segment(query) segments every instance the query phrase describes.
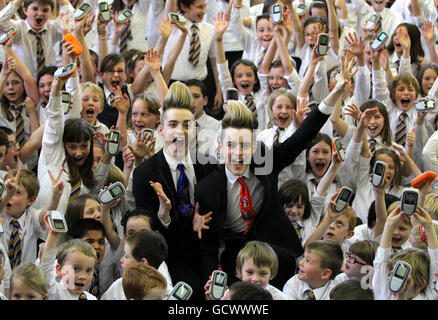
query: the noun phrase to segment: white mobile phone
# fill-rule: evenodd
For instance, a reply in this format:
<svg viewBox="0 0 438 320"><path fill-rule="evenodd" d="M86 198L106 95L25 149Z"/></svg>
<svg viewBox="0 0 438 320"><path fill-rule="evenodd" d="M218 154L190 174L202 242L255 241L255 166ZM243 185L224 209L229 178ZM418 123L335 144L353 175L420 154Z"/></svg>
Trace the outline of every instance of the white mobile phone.
<svg viewBox="0 0 438 320"><path fill-rule="evenodd" d="M0 37L0 45L2 45L6 44L9 39L14 35L16 34L16 30L13 26L12 28L7 31L7 32L2 34Z"/></svg>
<svg viewBox="0 0 438 320"><path fill-rule="evenodd" d="M188 300L191 296L193 292L192 288L186 283L181 281L176 284L166 300Z"/></svg>
<svg viewBox="0 0 438 320"><path fill-rule="evenodd" d="M62 91L61 94L61 101L64 114L66 114L68 113L70 109L70 105L71 97L70 93L66 91Z"/></svg>
<svg viewBox="0 0 438 320"><path fill-rule="evenodd" d="M105 2L100 2L98 3L98 7L100 15L100 20L105 23L111 20L111 15L108 2L104 1Z"/></svg>
<svg viewBox="0 0 438 320"><path fill-rule="evenodd" d="M399 293L403 291L407 282L409 274L410 274L412 268L411 267L409 263L402 261L397 261L393 269L391 276L389 280L389 290L394 293Z"/></svg>
<svg viewBox="0 0 438 320"><path fill-rule="evenodd" d="M154 130L149 128L144 128L143 130L142 128L141 135L141 139L143 139L145 135L150 135L152 140L154 136Z"/></svg>
<svg viewBox="0 0 438 320"><path fill-rule="evenodd" d="M115 18L118 23L124 23L132 17L133 15L132 11L126 8L115 17L117 18Z"/></svg>
<svg viewBox="0 0 438 320"><path fill-rule="evenodd" d="M386 168L387 168L385 163L381 161L376 161L373 168L372 175L372 185L375 187L380 187L383 185L386 174Z"/></svg>
<svg viewBox="0 0 438 320"><path fill-rule="evenodd" d="M48 217L48 221L50 229L55 232L62 233L64 233L68 231L68 229L66 221L64 216L61 212L53 210L49 212Z"/></svg>
<svg viewBox="0 0 438 320"><path fill-rule="evenodd" d="M77 66L73 63L71 64L69 64L63 67L61 67L56 70L54 74L54 78L59 78L63 79L68 77L75 71L76 67Z"/></svg>
<svg viewBox="0 0 438 320"><path fill-rule="evenodd" d="M328 34L326 33L320 33L318 37L317 44L316 53L318 56L322 56L326 54L328 50L329 45L329 41L330 39Z"/></svg>
<svg viewBox="0 0 438 320"><path fill-rule="evenodd" d="M227 274L224 272L220 270L214 270L212 274L212 280L210 288L210 296L215 300L220 300L224 295L226 290L227 278Z"/></svg>
<svg viewBox="0 0 438 320"><path fill-rule="evenodd" d="M187 22L186 18L182 15L172 12L170 12L169 15L170 20L177 23L184 24Z"/></svg>
<svg viewBox="0 0 438 320"><path fill-rule="evenodd" d="M306 9L306 5L303 3L301 3L297 5L296 12L298 16L300 16L304 14Z"/></svg>
<svg viewBox="0 0 438 320"><path fill-rule="evenodd" d="M272 7L272 14L271 12L272 21L274 24L278 24L282 21L283 15L283 6L280 4L274 4Z"/></svg>
<svg viewBox="0 0 438 320"><path fill-rule="evenodd" d="M403 192L401 200L401 204L400 208L405 214L409 216L413 214L416 210L417 209L418 197L418 193L415 191L411 190L407 190Z"/></svg>
<svg viewBox="0 0 438 320"><path fill-rule="evenodd" d="M368 30L372 30L374 29L377 22L379 18L380 17L376 14L372 14L366 22L365 29Z"/></svg>
<svg viewBox="0 0 438 320"><path fill-rule="evenodd" d="M76 20L81 20L91 8L91 6L89 3L83 2L74 13L73 17L75 21Z"/></svg>
<svg viewBox="0 0 438 320"><path fill-rule="evenodd" d="M424 99L422 99L416 102L415 102L414 106L416 110L421 112L424 111L429 111L435 109L435 101L434 99L426 98Z"/></svg>
<svg viewBox="0 0 438 320"><path fill-rule="evenodd" d="M121 137L121 133L117 130L110 130L109 139L109 140L106 144L106 150L110 155L114 156L120 151Z"/></svg>
<svg viewBox="0 0 438 320"><path fill-rule="evenodd" d="M353 195L353 190L348 187L345 186L341 187L339 192L336 197L335 201L336 205L333 209L336 212L342 212L347 206L351 199Z"/></svg>
<svg viewBox="0 0 438 320"><path fill-rule="evenodd" d="M239 93L237 89L233 88L228 88L227 91L226 95L227 97L227 101L230 100L234 100L238 101L239 99Z"/></svg>
<svg viewBox="0 0 438 320"><path fill-rule="evenodd" d="M3 225L0 221L0 235L3 235L4 233Z"/></svg>
<svg viewBox="0 0 438 320"><path fill-rule="evenodd" d="M336 137L332 139L332 144L334 151L336 151L338 156L340 160L340 161L344 161L345 157L345 153L341 142L341 138L337 137Z"/></svg>
<svg viewBox="0 0 438 320"><path fill-rule="evenodd" d="M371 49L375 50L376 51L380 49L384 44L385 42L388 38L388 34L382 31L381 31L373 41L372 41L371 45Z"/></svg>
<svg viewBox="0 0 438 320"><path fill-rule="evenodd" d="M123 184L119 181L117 181L109 186L109 187L101 191L98 196L99 201L103 204L109 204L123 196L126 192L126 190Z"/></svg>

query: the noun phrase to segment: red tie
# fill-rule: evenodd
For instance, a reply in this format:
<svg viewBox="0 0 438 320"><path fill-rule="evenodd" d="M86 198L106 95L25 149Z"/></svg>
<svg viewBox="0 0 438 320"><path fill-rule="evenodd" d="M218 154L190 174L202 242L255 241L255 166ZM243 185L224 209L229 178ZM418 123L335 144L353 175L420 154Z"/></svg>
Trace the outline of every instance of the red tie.
<svg viewBox="0 0 438 320"><path fill-rule="evenodd" d="M256 214L253 208L251 199L249 191L244 181L244 177L241 177L237 179L240 184L241 184L240 199L240 205L241 215L244 220L247 224L248 226L246 230L244 231L244 235L246 235L252 226L255 218Z"/></svg>

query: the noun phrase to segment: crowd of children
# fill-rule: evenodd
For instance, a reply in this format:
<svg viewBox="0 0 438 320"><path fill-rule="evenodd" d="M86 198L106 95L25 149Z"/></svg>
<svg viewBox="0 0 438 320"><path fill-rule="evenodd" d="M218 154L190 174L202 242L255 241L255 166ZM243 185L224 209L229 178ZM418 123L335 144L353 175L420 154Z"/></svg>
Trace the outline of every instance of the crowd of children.
<svg viewBox="0 0 438 320"><path fill-rule="evenodd" d="M190 299L200 301L216 298L217 284L211 276L216 269L227 274L222 300L432 300L438 297L435 287L438 270L438 179L433 179L438 171L438 109L434 101L438 97L437 8L432 0L267 0L256 5L247 0L78 0L11 0L0 3L0 193L0 300L165 300L182 281L192 289ZM120 184L123 194L108 202L99 196L114 184ZM417 195L415 211L410 212L404 200L408 190ZM55 228L51 219L56 212L64 216L65 228ZM376 165L385 167L378 184L373 173ZM430 179L417 183L411 182L428 170ZM109 145L120 133L115 153ZM352 191L352 197L345 200L343 190ZM376 45L383 33L387 37L380 46ZM390 285L400 281L399 291Z"/></svg>

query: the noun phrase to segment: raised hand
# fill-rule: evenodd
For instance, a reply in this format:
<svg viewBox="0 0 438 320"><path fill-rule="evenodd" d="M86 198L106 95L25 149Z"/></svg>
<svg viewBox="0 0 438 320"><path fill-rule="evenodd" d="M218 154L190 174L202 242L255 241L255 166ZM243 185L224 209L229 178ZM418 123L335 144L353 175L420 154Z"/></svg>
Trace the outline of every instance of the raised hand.
<svg viewBox="0 0 438 320"><path fill-rule="evenodd" d="M213 16L213 21L215 29L215 35L216 39L219 39L223 37L223 35L228 27L229 23L229 20L227 16L223 11L219 12L217 18L214 18Z"/></svg>
<svg viewBox="0 0 438 320"><path fill-rule="evenodd" d="M61 175L64 169L62 168L61 168L57 177L55 178L50 170L51 169L48 169L48 173L50 177L52 184L52 186L53 194L58 197L58 198L62 196L64 188L64 182L65 181L61 180Z"/></svg>
<svg viewBox="0 0 438 320"><path fill-rule="evenodd" d="M208 213L204 215L200 215L199 212L199 203L196 203L195 208L194 216L192 222L193 227L193 231L198 234L198 238L201 239L202 237L202 230L208 230L209 228L210 227L206 225L212 220L211 216L213 212L211 211Z"/></svg>

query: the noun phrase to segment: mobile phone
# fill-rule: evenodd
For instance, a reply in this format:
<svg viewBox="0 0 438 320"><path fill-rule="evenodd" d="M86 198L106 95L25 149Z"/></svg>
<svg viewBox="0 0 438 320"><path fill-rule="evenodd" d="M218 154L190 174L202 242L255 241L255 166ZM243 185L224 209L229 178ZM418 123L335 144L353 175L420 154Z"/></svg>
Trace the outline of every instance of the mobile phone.
<svg viewBox="0 0 438 320"><path fill-rule="evenodd" d="M101 21L105 23L111 20L111 15L108 2L104 1L105 2L100 2L98 3L98 7L100 15L99 16Z"/></svg>
<svg viewBox="0 0 438 320"><path fill-rule="evenodd" d="M48 212L48 222L49 226L52 231L60 233L64 233L68 231L68 229L66 221L64 215L59 211L53 210Z"/></svg>
<svg viewBox="0 0 438 320"><path fill-rule="evenodd" d="M11 37L15 35L17 31L16 30L13 26L12 28L7 31L7 32L2 34L0 37L0 45L5 45Z"/></svg>
<svg viewBox="0 0 438 320"><path fill-rule="evenodd" d="M64 35L63 40L64 44L65 42L69 42L73 47L73 53L75 56L79 56L82 52L83 50L82 46L79 41L72 33L67 33L69 34Z"/></svg>
<svg viewBox="0 0 438 320"><path fill-rule="evenodd" d="M376 161L373 168L372 175L372 185L375 187L380 187L383 185L386 174L386 168L387 170L386 164L382 161Z"/></svg>
<svg viewBox="0 0 438 320"><path fill-rule="evenodd" d="M115 18L118 23L124 23L130 19L133 15L132 11L126 8L115 17L117 18Z"/></svg>
<svg viewBox="0 0 438 320"><path fill-rule="evenodd" d="M226 290L227 278L227 274L224 272L220 270L217 270L213 271L211 280L212 280L210 288L210 296L215 300L220 300L224 295Z"/></svg>
<svg viewBox="0 0 438 320"><path fill-rule="evenodd" d="M426 98L425 99L421 99L416 102L415 102L414 106L417 111L427 111L435 109L435 101L434 99Z"/></svg>
<svg viewBox="0 0 438 320"><path fill-rule="evenodd" d="M83 2L76 10L73 15L74 20L79 20L83 19L87 12L91 9L91 5L89 3L85 2Z"/></svg>
<svg viewBox="0 0 438 320"><path fill-rule="evenodd" d="M274 4L272 7L271 18L272 16L272 21L274 24L278 24L282 21L283 15L283 6L280 4Z"/></svg>
<svg viewBox="0 0 438 320"><path fill-rule="evenodd" d="M182 24L185 24L187 22L186 18L182 15L172 12L170 12L169 15L169 19L174 22Z"/></svg>
<svg viewBox="0 0 438 320"><path fill-rule="evenodd" d="M333 150L337 152L337 156L340 161L344 161L345 157L345 153L342 145L341 140L339 137L335 137L334 139L333 137L332 144Z"/></svg>
<svg viewBox="0 0 438 320"><path fill-rule="evenodd" d="M333 81L336 83L341 80L341 73L339 69L338 71L333 78Z"/></svg>
<svg viewBox="0 0 438 320"><path fill-rule="evenodd" d="M65 79L69 77L76 69L76 64L72 63L57 69L54 74L54 78L56 79L57 78Z"/></svg>
<svg viewBox="0 0 438 320"><path fill-rule="evenodd" d="M372 14L367 20L366 22L365 29L370 31L374 29L377 22L379 18L380 17L376 14Z"/></svg>
<svg viewBox="0 0 438 320"><path fill-rule="evenodd" d="M371 45L371 49L375 50L376 51L380 49L384 44L385 42L388 38L388 34L383 31L382 30L372 42Z"/></svg>
<svg viewBox="0 0 438 320"><path fill-rule="evenodd" d="M394 293L399 293L403 291L407 282L409 274L410 274L412 268L411 267L409 263L402 261L397 261L393 269L391 276L389 280L389 290Z"/></svg>
<svg viewBox="0 0 438 320"><path fill-rule="evenodd" d="M70 93L66 91L62 91L61 94L61 101L64 114L66 114L68 113L70 109L70 105L71 97Z"/></svg>
<svg viewBox="0 0 438 320"><path fill-rule="evenodd" d="M237 89L233 88L228 88L227 91L226 95L227 97L227 101L230 100L234 100L238 101L239 99L239 94Z"/></svg>
<svg viewBox="0 0 438 320"><path fill-rule="evenodd" d="M110 155L115 156L120 150L121 139L121 135L120 131L116 130L110 130L109 139L109 140L106 144L106 150Z"/></svg>
<svg viewBox="0 0 438 320"><path fill-rule="evenodd" d="M306 108L311 108L309 109L313 110L318 107L318 103L315 101L313 101L309 103L306 105Z"/></svg>
<svg viewBox="0 0 438 320"><path fill-rule="evenodd" d="M192 288L186 283L181 281L175 285L173 289L170 293L166 300L188 300L191 296L193 292Z"/></svg>
<svg viewBox="0 0 438 320"><path fill-rule="evenodd" d="M300 16L304 15L304 14L306 10L306 5L303 3L301 3L297 5L296 12L298 16Z"/></svg>
<svg viewBox="0 0 438 320"><path fill-rule="evenodd" d="M154 130L149 128L146 128L142 129L140 138L143 139L145 135L149 135L151 136L151 140L154 136Z"/></svg>
<svg viewBox="0 0 438 320"><path fill-rule="evenodd" d="M407 216L411 216L417 209L418 198L418 194L416 191L410 190L405 190L402 195L400 208Z"/></svg>
<svg viewBox="0 0 438 320"><path fill-rule="evenodd" d="M332 208L336 212L342 212L347 206L351 199L353 195L353 190L348 187L344 186L339 189L339 190L335 199L336 206Z"/></svg>
<svg viewBox="0 0 438 320"><path fill-rule="evenodd" d="M427 171L425 172L414 179L410 183L412 187L418 189L422 189L427 182L433 182L437 176L437 175L435 172L431 171Z"/></svg>
<svg viewBox="0 0 438 320"><path fill-rule="evenodd" d="M316 53L318 56L322 56L326 54L328 50L329 44L329 35L326 33L320 33L318 37L317 44Z"/></svg>
<svg viewBox="0 0 438 320"><path fill-rule="evenodd" d="M4 233L3 225L0 221L0 235L3 235Z"/></svg>
<svg viewBox="0 0 438 320"><path fill-rule="evenodd" d="M108 204L122 197L126 192L126 190L123 184L119 181L117 181L105 189L104 189L99 193L98 198L100 203L104 204Z"/></svg>

